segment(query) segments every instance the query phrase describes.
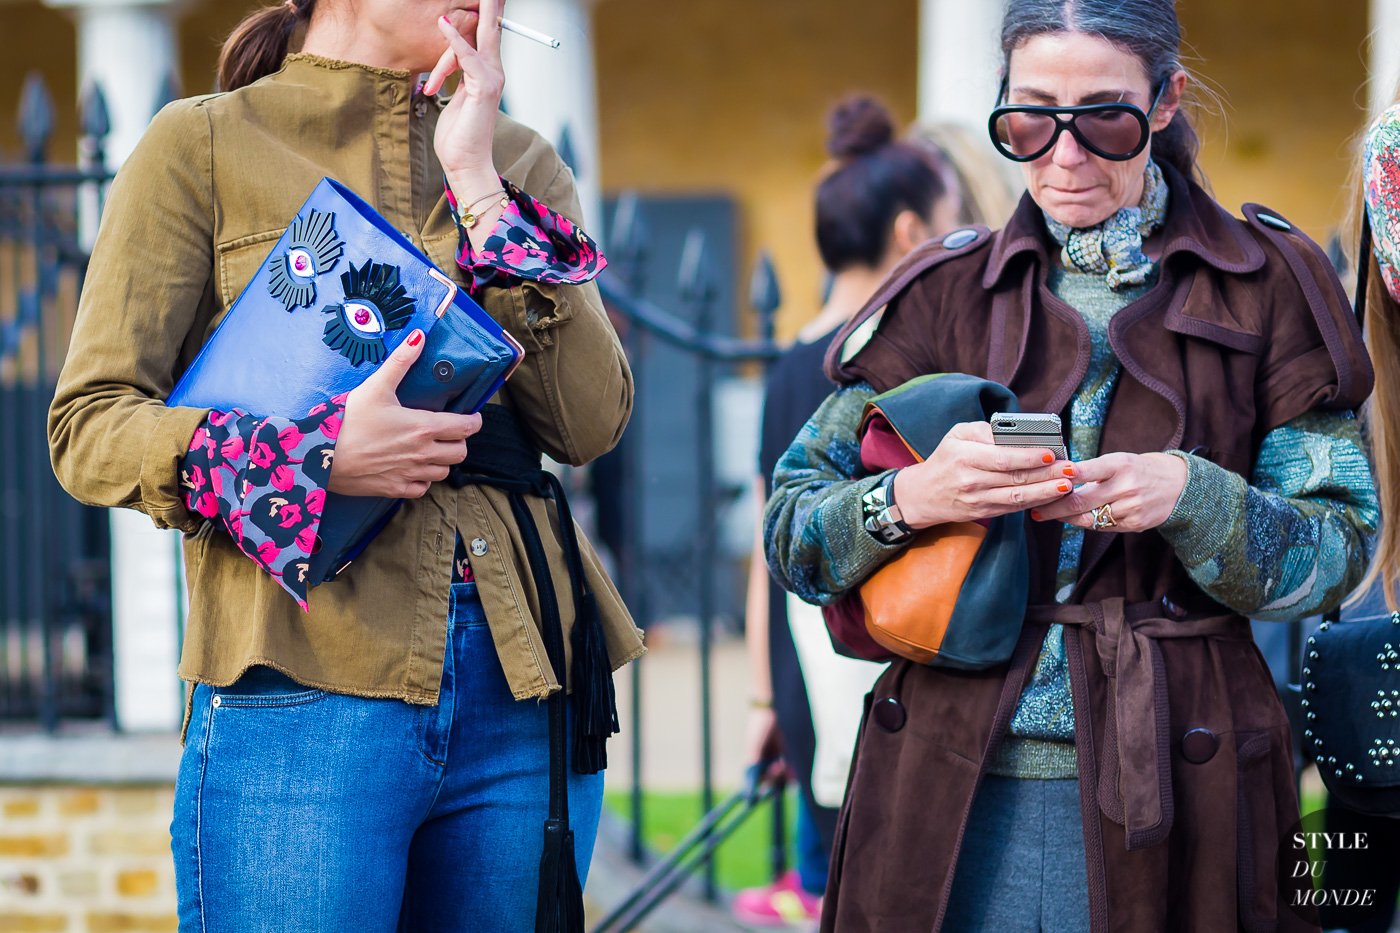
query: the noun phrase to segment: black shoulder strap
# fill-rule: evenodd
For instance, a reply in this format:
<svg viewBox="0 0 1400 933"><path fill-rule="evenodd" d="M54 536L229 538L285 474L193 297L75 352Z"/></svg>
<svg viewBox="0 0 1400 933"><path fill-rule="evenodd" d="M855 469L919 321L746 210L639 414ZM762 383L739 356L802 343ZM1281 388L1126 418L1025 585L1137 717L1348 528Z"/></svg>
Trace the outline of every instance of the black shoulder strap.
<svg viewBox="0 0 1400 933"><path fill-rule="evenodd" d="M1360 239L1356 256L1357 266L1357 275L1353 306L1358 325L1364 330L1364 319L1366 306L1369 272L1371 262L1372 240L1372 231L1364 199L1361 208L1361 226Z"/></svg>

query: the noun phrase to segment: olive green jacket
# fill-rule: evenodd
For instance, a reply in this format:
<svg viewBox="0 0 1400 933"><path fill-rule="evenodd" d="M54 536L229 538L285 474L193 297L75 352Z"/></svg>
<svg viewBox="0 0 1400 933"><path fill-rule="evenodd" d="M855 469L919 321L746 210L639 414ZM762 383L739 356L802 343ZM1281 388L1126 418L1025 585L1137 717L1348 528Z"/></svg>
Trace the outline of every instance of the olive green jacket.
<svg viewBox="0 0 1400 933"><path fill-rule="evenodd" d="M542 697L557 689L539 630L536 587L504 492L436 483L424 497L410 501L342 577L312 589L306 613L238 548L226 533L185 510L178 465L207 410L167 407L163 401L317 182L331 176L362 195L442 269L466 282L454 259L458 242L432 140L439 108L433 99L415 98L410 74L292 54L281 71L238 91L174 102L160 112L113 182L80 302L73 337L49 416L51 456L59 481L85 504L138 509L160 527L182 530L190 598L179 676L190 681L227 686L255 663L276 667L304 684L337 692L435 704L442 674L455 533L476 544L472 566L505 675L516 698ZM544 452L561 463L584 464L614 447L628 419L634 391L629 368L594 285L555 286L526 282L484 289L478 300L526 349L526 359L494 401L514 407ZM566 217L580 216L571 171L539 135L501 114L495 134L494 159L500 174ZM611 662L618 667L644 652L641 636L587 541L582 541L587 577L598 598ZM531 498L567 626L574 614L551 503Z"/></svg>

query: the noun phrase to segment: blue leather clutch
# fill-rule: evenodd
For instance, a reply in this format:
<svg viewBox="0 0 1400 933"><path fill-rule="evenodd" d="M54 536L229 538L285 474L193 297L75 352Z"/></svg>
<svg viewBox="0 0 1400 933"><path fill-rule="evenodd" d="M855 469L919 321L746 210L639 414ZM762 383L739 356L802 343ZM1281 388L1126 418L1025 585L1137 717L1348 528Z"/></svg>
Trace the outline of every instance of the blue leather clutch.
<svg viewBox="0 0 1400 933"><path fill-rule="evenodd" d="M433 411L476 412L500 387L525 355L519 344L382 216L346 187L326 177L316 187L167 399L167 405L240 410L258 416L301 417L317 404L359 386L415 328L428 334L422 354L400 383L397 395L404 406ZM328 494L308 578L312 585L332 579L358 555L396 511L401 500Z"/></svg>

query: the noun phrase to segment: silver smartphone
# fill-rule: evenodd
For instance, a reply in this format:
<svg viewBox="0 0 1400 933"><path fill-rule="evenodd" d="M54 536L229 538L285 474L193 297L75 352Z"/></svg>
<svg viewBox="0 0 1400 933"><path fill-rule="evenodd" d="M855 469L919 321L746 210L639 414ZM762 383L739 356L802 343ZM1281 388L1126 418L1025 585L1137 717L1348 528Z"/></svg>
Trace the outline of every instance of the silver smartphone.
<svg viewBox="0 0 1400 933"><path fill-rule="evenodd" d="M1067 448L1063 437L1061 420L1058 415L1045 413L995 413L990 420L995 444L999 446L1041 448L1050 450L1058 460L1068 460Z"/></svg>

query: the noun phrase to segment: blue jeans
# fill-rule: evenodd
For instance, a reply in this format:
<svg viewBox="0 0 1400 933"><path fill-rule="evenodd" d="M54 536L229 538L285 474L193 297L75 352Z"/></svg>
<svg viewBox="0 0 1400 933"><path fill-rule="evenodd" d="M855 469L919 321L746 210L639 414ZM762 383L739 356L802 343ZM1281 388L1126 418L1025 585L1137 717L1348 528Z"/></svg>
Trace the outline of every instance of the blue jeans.
<svg viewBox="0 0 1400 933"><path fill-rule="evenodd" d="M824 845L806 796L799 791L794 796L797 809L795 835L795 862L801 886L809 894L820 897L824 895L828 882L830 853Z"/></svg>
<svg viewBox="0 0 1400 933"><path fill-rule="evenodd" d="M548 733L546 704L512 699L474 583L454 585L439 705L415 706L399 700L353 697L304 687L269 667L255 667L229 688L196 687L190 728L177 782L172 830L181 931L245 933L316 933L479 930L526 931L533 929L539 867L548 802ZM569 770L569 809L581 884L586 878L601 807L604 775L578 775Z"/></svg>

